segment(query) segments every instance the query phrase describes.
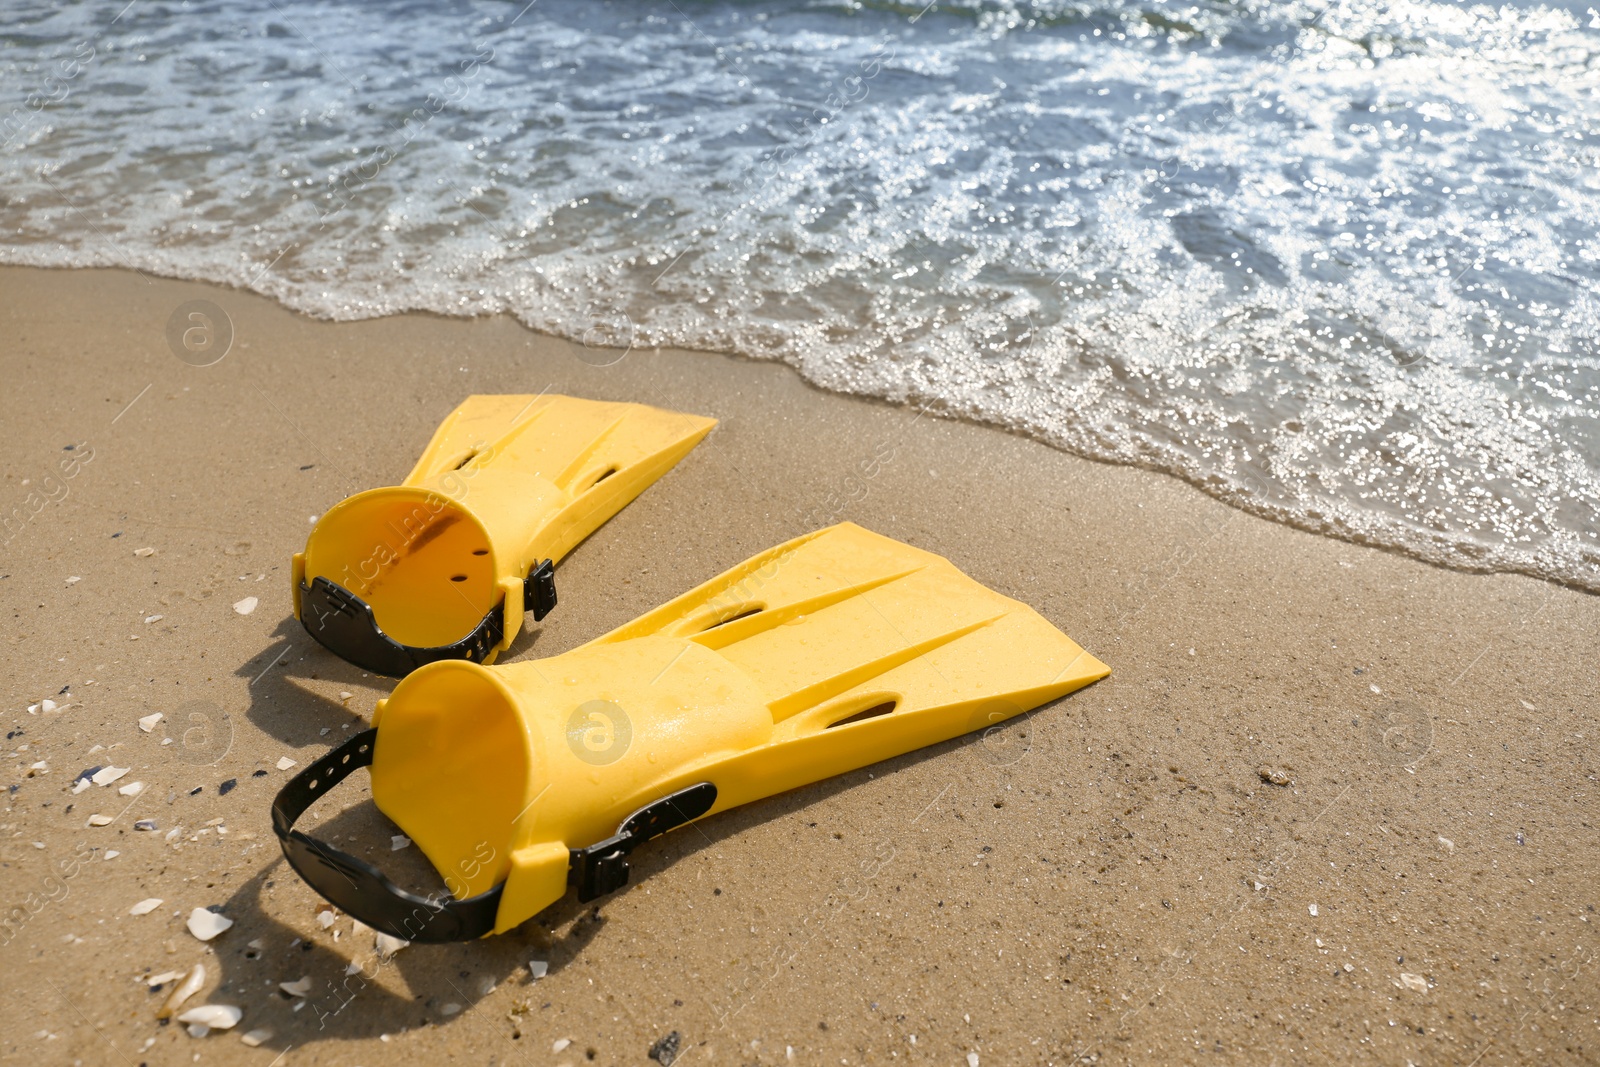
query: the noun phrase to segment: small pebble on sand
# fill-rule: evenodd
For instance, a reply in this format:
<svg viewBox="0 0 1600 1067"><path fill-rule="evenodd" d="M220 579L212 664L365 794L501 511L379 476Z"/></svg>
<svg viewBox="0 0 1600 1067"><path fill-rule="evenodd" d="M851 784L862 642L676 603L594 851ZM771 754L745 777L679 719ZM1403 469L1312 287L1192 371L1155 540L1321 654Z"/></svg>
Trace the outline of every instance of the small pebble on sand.
<svg viewBox="0 0 1600 1067"><path fill-rule="evenodd" d="M1289 774L1283 769L1264 765L1258 768L1257 773L1261 780L1269 784L1282 787L1288 786L1291 781Z"/></svg>
<svg viewBox="0 0 1600 1067"><path fill-rule="evenodd" d="M674 1030L656 1041L647 1052L649 1058L654 1059L664 1067L670 1067L677 1057L681 1040L680 1032Z"/></svg>

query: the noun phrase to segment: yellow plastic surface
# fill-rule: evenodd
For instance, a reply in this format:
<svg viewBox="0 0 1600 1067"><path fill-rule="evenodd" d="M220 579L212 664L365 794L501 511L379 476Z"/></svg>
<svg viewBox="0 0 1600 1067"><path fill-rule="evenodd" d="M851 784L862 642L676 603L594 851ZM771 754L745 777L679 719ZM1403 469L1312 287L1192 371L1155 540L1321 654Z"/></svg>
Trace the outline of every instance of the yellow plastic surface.
<svg viewBox="0 0 1600 1067"><path fill-rule="evenodd" d="M469 397L441 423L419 462L400 486L373 489L348 498L322 516L293 567L295 616L300 617L300 583L322 575L365 600L385 634L405 645L438 648L469 634L496 603L504 599L504 636L495 651L506 649L522 627L522 583L530 567L547 558L557 561L685 456L715 426L715 420L636 404L601 402L554 395L486 395Z"/></svg>
<svg viewBox="0 0 1600 1067"><path fill-rule="evenodd" d="M985 588L944 559L846 522L777 547L603 637L553 658L489 667L458 660L433 663L410 674L377 709L372 788L376 804L408 834L463 897L506 883L495 932L516 926L561 897L567 885L568 851L609 837L630 813L668 794L707 780L719 790L714 813L1001 722L1104 677L1110 670L1029 607Z"/></svg>

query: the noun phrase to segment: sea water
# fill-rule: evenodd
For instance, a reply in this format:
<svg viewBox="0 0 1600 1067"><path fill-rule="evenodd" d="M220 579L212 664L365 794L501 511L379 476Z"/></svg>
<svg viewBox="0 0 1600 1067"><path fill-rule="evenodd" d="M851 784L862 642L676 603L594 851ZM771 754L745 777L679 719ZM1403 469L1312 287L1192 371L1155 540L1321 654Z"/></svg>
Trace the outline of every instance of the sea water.
<svg viewBox="0 0 1600 1067"><path fill-rule="evenodd" d="M818 385L994 423L1085 455L1168 470L1249 511L1460 566L1517 570L1600 590L1600 15L1591 4L1332 0L1064 0L909 3L566 0L344 4L317 1L13 3L0 16L0 260L22 264L119 266L246 287L310 314L347 320L421 309L458 316L508 312L531 327L591 344L690 346L785 362Z"/></svg>

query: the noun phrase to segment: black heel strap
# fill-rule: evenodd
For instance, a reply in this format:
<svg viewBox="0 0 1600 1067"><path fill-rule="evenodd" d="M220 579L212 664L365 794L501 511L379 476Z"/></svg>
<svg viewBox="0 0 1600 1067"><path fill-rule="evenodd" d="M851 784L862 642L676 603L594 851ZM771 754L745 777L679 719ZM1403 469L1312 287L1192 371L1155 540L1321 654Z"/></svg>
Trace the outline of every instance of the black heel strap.
<svg viewBox="0 0 1600 1067"><path fill-rule="evenodd" d="M371 765L378 731L371 728L354 736L301 771L280 790L272 806L272 823L289 863L311 887L331 903L373 929L407 941L434 943L474 940L493 930L503 888L502 884L476 896L458 901L443 893L428 898L398 887L373 865L292 828L294 823L309 807L357 769Z"/></svg>
<svg viewBox="0 0 1600 1067"><path fill-rule="evenodd" d="M448 645L427 647L402 644L386 634L378 624L373 609L361 597L325 577L318 576L300 583L301 621L308 633L326 648L360 668L390 677L402 677L422 665L446 659L464 659L482 663L504 638L504 599L493 605L469 634ZM541 621L557 604L553 564L548 558L535 565L524 580L523 607L537 621Z"/></svg>

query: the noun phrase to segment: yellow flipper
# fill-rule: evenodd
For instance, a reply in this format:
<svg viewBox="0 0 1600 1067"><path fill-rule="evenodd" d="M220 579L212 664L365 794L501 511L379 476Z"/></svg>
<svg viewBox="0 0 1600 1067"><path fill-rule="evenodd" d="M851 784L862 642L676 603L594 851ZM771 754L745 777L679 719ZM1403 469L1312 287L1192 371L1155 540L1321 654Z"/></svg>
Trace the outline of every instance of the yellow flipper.
<svg viewBox="0 0 1600 1067"><path fill-rule="evenodd" d="M571 882L587 900L627 881L626 852L643 840L675 825L995 724L1105 677L1110 671L1032 609L974 582L944 558L843 523L773 549L621 628L557 657L491 667L456 661L434 663L411 673L377 709L374 729L306 770L313 783L341 778L351 759L371 763L373 800L428 856L458 900L424 909L399 937L436 940L509 930L562 897ZM319 890L373 926L383 921L394 888L348 856L335 879L321 873L333 852L290 831L294 816L320 794L281 797L275 816L291 860ZM323 851L302 865L294 848L309 856L313 843Z"/></svg>
<svg viewBox="0 0 1600 1067"><path fill-rule="evenodd" d="M540 617L554 604L553 564L679 461L711 430L716 420L634 404L601 402L552 395L470 396L441 423L416 466L399 486L373 489L348 498L322 516L293 566L294 614L326 646L365 669L396 676L439 658L469 658L488 663L515 638L527 608Z"/></svg>

